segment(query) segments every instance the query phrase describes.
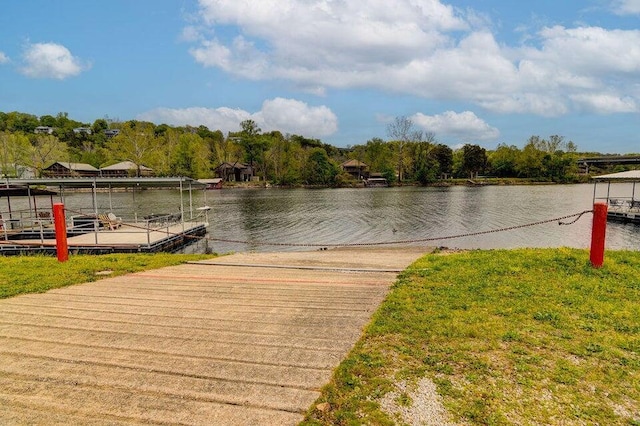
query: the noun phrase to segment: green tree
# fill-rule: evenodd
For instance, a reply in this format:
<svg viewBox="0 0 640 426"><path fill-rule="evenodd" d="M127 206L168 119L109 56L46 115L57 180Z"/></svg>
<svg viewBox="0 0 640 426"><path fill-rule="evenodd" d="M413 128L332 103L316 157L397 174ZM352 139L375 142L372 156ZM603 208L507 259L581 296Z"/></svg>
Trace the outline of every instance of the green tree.
<svg viewBox="0 0 640 426"><path fill-rule="evenodd" d="M29 154L31 146L27 137L21 133L11 133L4 131L0 131L0 175L4 177L9 176L13 176L14 177L18 175L18 166L29 164Z"/></svg>
<svg viewBox="0 0 640 426"><path fill-rule="evenodd" d="M447 176L451 175L453 168L453 150L449 146L442 144L436 144L431 151L432 158L437 162L438 168L437 175L441 178L447 178Z"/></svg>
<svg viewBox="0 0 640 426"><path fill-rule="evenodd" d="M269 138L262 137L261 130L253 120L245 120L240 123L242 129L237 136L239 145L243 148L245 155L245 160L254 171L254 175L259 169L264 175L264 154L268 147Z"/></svg>
<svg viewBox="0 0 640 426"><path fill-rule="evenodd" d="M538 136L531 136L523 149L516 166L519 175L523 177L534 178L540 178L544 176L546 172L543 160L545 155L545 151L541 150L541 147L546 148L546 146L542 139Z"/></svg>
<svg viewBox="0 0 640 426"><path fill-rule="evenodd" d="M35 115L22 113L13 111L6 114L5 121L5 130L12 132L22 132L26 134L33 133L35 129L39 124L39 120Z"/></svg>
<svg viewBox="0 0 640 426"><path fill-rule="evenodd" d="M56 118L50 115L44 115L39 118L39 126L55 127L56 125Z"/></svg>
<svg viewBox="0 0 640 426"><path fill-rule="evenodd" d="M102 134L105 130L109 129L109 124L106 119L96 119L91 127L93 133L96 134Z"/></svg>
<svg viewBox="0 0 640 426"><path fill-rule="evenodd" d="M180 135L176 149L173 156L172 173L181 176L186 176L194 178L201 178L207 176L209 165L208 161L209 155L208 147L204 141L199 135L190 133L185 133Z"/></svg>
<svg viewBox="0 0 640 426"><path fill-rule="evenodd" d="M433 145L430 143L425 141L416 143L413 151L414 165L414 179L421 184L427 184L436 181L438 175L439 167L437 162L431 152Z"/></svg>
<svg viewBox="0 0 640 426"><path fill-rule="evenodd" d="M422 132L415 129L412 120L405 116L397 116L393 122L387 125L387 133L394 143L396 150L396 158L398 182L402 182L404 178L404 173L406 158L406 153L405 148L407 143L419 141L422 139Z"/></svg>
<svg viewBox="0 0 640 426"><path fill-rule="evenodd" d="M364 162L368 164L371 172L376 173L383 173L386 171L391 170L390 182L395 179L395 174L393 171L393 164L391 146L380 138L374 138L366 142L365 149L365 153Z"/></svg>
<svg viewBox="0 0 640 426"><path fill-rule="evenodd" d="M514 145L499 144L495 151L491 152L489 155L489 161L491 168L491 173L498 177L514 177L518 174L517 169L518 159L522 152Z"/></svg>
<svg viewBox="0 0 640 426"><path fill-rule="evenodd" d="M50 135L38 134L30 137L29 161L31 166L36 169L38 176L41 176L44 168L57 161L68 161L69 157L67 147L67 145L61 141L56 136Z"/></svg>
<svg viewBox="0 0 640 426"><path fill-rule="evenodd" d="M312 148L309 152L308 158L305 164L303 174L305 183L313 185L333 185L339 172L339 167L333 162L329 158L325 150L321 148Z"/></svg>
<svg viewBox="0 0 640 426"><path fill-rule="evenodd" d="M128 160L134 162L138 167L136 172L136 176L140 176L140 166L145 166L155 168L155 164L158 159L161 152L159 140L155 136L153 123L148 123L131 121L124 124L119 134L108 141L106 145L107 151L111 160L120 161Z"/></svg>
<svg viewBox="0 0 640 426"><path fill-rule="evenodd" d="M480 172L486 167L487 161L487 157L486 150L478 145L464 144L462 151L462 168L469 176L472 179L476 178L479 172Z"/></svg>

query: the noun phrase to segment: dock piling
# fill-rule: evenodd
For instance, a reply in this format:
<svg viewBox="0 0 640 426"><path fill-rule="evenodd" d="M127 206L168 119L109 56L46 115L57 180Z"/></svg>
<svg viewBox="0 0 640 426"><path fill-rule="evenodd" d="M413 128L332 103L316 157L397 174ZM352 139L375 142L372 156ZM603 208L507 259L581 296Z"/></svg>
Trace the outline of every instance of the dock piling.
<svg viewBox="0 0 640 426"><path fill-rule="evenodd" d="M56 240L56 246L57 258L59 262L64 262L68 260L68 248L67 241L66 222L64 208L64 203L54 203L53 207L54 221Z"/></svg>
<svg viewBox="0 0 640 426"><path fill-rule="evenodd" d="M608 207L606 203L594 203L592 232L590 256L591 265L595 268L599 268L603 266L605 242L607 218L607 213Z"/></svg>

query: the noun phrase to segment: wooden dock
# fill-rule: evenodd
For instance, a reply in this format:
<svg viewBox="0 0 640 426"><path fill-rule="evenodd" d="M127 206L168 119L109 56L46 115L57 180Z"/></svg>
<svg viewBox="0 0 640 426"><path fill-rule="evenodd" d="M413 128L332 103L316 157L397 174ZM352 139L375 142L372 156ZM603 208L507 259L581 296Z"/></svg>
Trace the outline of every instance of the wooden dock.
<svg viewBox="0 0 640 426"><path fill-rule="evenodd" d="M71 253L80 254L95 254L122 253L174 251L184 246L195 242L206 234L206 223L198 222L171 223L163 226L149 227L124 223L116 229L101 229L96 232L90 231L77 234L71 228L68 237L68 248ZM50 228L43 232L34 231L32 238L0 241L0 255L32 254L37 253L54 254L56 249L54 231Z"/></svg>
<svg viewBox="0 0 640 426"><path fill-rule="evenodd" d="M190 264L128 275L36 294L0 300L0 424L73 424L296 425L318 397L321 386L328 382L334 369L351 348L399 273L428 249L404 248L338 250L286 253L243 253Z"/></svg>

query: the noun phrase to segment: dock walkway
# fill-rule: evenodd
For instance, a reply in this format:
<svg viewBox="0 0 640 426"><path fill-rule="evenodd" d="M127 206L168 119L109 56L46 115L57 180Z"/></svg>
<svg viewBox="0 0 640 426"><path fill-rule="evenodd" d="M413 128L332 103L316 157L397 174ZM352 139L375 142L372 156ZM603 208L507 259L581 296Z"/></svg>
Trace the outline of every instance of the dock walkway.
<svg viewBox="0 0 640 426"><path fill-rule="evenodd" d="M399 273L429 249L405 248L349 249L285 253L242 253L184 265L137 273L30 295L0 300L0 424L115 424L292 425L301 421L335 368L351 348Z"/></svg>
<svg viewBox="0 0 640 426"><path fill-rule="evenodd" d="M101 229L96 232L90 231L77 234L71 229L70 236L66 239L70 253L80 254L135 253L139 252L150 253L162 251L174 251L205 237L207 224L203 222L186 222L184 223L172 223L161 226L151 227L134 224L124 223L116 229L110 230ZM0 235L0 255L14 255L34 253L56 254L56 242L53 228L49 228L39 238L37 230L30 238L3 240Z"/></svg>

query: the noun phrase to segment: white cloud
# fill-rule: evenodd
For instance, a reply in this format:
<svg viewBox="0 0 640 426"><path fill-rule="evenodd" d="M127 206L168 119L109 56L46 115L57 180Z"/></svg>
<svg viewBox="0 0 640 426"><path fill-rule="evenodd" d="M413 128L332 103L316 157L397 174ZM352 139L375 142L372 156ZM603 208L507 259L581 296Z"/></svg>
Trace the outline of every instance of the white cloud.
<svg viewBox="0 0 640 426"><path fill-rule="evenodd" d="M629 15L640 14L640 0L615 0L613 3L613 9L615 13L622 15Z"/></svg>
<svg viewBox="0 0 640 426"><path fill-rule="evenodd" d="M590 111L596 111L600 113L627 113L639 111L638 102L632 98L627 96L623 96L607 93L602 93L600 94L580 94L572 97L573 101L580 106Z"/></svg>
<svg viewBox="0 0 640 426"><path fill-rule="evenodd" d="M70 77L78 75L82 72L90 68L90 65L73 56L69 50L64 46L54 43L35 43L27 46L23 54L24 65L21 69L22 73L29 77L36 78L52 78L61 80Z"/></svg>
<svg viewBox="0 0 640 426"><path fill-rule="evenodd" d="M200 0L201 32L189 51L196 61L206 67L215 67L233 75L253 80L277 80L290 82L295 89L310 93L324 94L327 89L375 88L389 92L416 95L426 98L469 102L489 110L502 113L531 113L548 116L562 115L587 106L596 112L605 113L639 107L640 93L628 93L628 87L636 82L640 67L640 31L609 29L585 26L573 28L559 26L545 27L525 38L526 45L510 46L498 42L490 30L488 19L471 10L463 12L437 0L397 0L392 2L379 0L280 0L250 1ZM616 4L629 13L640 5L640 0L625 0ZM587 101L602 97L603 93L610 97L627 92L627 98L619 98L617 102ZM205 31L216 36L204 38Z"/></svg>
<svg viewBox="0 0 640 426"><path fill-rule="evenodd" d="M223 107L215 109L200 107L192 107L190 108L177 109L167 108L158 108L138 115L136 118L141 120L180 126L187 125L195 126L204 125L213 130L221 130L225 133L231 131L240 131L239 123L248 119L253 119L252 114L243 110Z"/></svg>
<svg viewBox="0 0 640 426"><path fill-rule="evenodd" d="M206 125L209 129L220 130L225 133L239 131L241 122L248 119L254 120L261 129L266 132L276 130L286 133L298 134L308 137L320 137L330 135L338 131L337 118L333 112L325 106L312 107L303 102L291 99L276 98L264 101L260 111L253 113L244 110L222 107L214 109L210 108L196 107L180 109L164 108L158 108L139 115L137 119L155 122L161 122L173 125Z"/></svg>
<svg viewBox="0 0 640 426"><path fill-rule="evenodd" d="M262 106L262 110L257 114L258 118L258 122L262 122L267 129L274 130L278 130L299 135L319 137L334 134L338 129L338 121L336 115L326 106L311 107L304 103L293 99L276 98L274 99L265 101Z"/></svg>
<svg viewBox="0 0 640 426"><path fill-rule="evenodd" d="M474 113L470 111L466 111L459 113L451 111L447 111L443 113L431 116L420 113L418 113L409 118L418 126L437 135L447 135L456 137L464 141L485 140L492 140L498 138L500 134L498 128L492 127Z"/></svg>
<svg viewBox="0 0 640 426"><path fill-rule="evenodd" d="M196 42L202 40L202 37L200 31L197 27L193 26L188 26L183 29L183 30L179 38L181 41L190 42Z"/></svg>
<svg viewBox="0 0 640 426"><path fill-rule="evenodd" d="M9 58L2 52L0 50L0 64L8 63L9 62Z"/></svg>

